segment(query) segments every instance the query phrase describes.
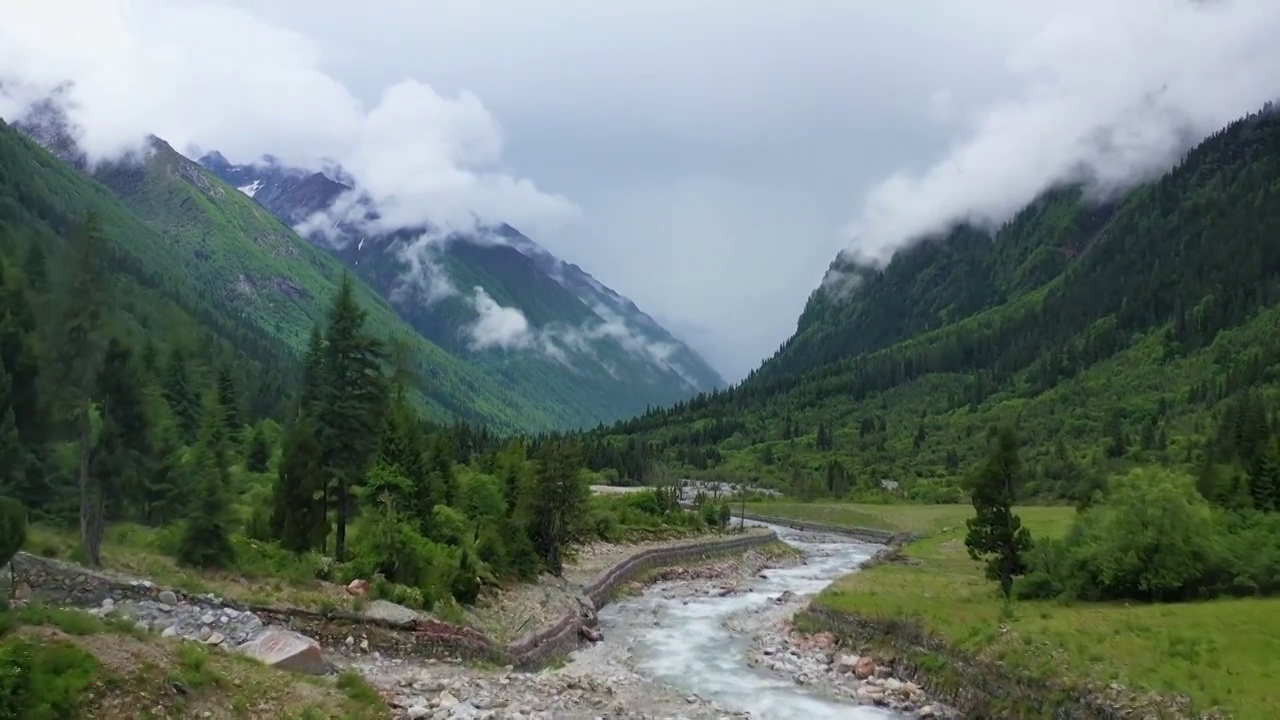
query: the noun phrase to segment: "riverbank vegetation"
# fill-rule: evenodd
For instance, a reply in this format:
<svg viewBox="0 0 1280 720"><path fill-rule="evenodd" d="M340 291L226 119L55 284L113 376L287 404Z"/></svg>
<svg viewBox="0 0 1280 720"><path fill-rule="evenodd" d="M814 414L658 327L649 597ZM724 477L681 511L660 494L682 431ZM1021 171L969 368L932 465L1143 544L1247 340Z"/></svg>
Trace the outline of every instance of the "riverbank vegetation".
<svg viewBox="0 0 1280 720"><path fill-rule="evenodd" d="M1158 470L1141 470L1117 480L1087 508L1026 506L1014 509L1035 544L1025 556L1029 572L1014 583L1015 602L1007 604L966 548L966 519L974 514L971 507L779 503L759 505L759 512L780 517L918 533L921 538L863 571L844 577L817 597L816 606L857 616L911 621L970 657L1001 662L1008 670L1049 681L1102 689L1115 682L1133 691L1185 697L1196 710L1222 709L1241 719L1276 717L1280 712L1273 679L1280 671L1280 638L1262 631L1280 611L1280 598L1258 596L1268 592L1263 583L1276 572L1274 514L1214 507L1194 491L1191 479ZM1233 595L1216 599L1179 602L1150 601Z"/></svg>

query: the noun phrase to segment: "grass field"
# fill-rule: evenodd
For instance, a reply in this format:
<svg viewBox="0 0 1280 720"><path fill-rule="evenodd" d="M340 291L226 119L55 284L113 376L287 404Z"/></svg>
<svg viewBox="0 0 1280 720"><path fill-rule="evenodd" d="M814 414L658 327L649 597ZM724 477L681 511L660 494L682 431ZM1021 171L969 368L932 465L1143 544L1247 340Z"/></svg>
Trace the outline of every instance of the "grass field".
<svg viewBox="0 0 1280 720"><path fill-rule="evenodd" d="M998 660L1036 677L1064 677L1083 682L1119 682L1134 690L1186 694L1198 711L1217 706L1241 720L1272 720L1280 716L1280 632L1266 630L1279 627L1280 599L1236 599L1163 605L1018 602L1006 616L993 584L983 579L979 564L969 559L964 543L964 520L972 511L965 505L914 506L762 503L751 508L764 515L919 533L923 538L904 549L912 564L881 564L842 578L821 594L816 602L829 608L864 615L918 618L926 628L973 655ZM1059 507L1030 507L1017 510L1035 536L1060 535L1068 529L1075 511Z"/></svg>

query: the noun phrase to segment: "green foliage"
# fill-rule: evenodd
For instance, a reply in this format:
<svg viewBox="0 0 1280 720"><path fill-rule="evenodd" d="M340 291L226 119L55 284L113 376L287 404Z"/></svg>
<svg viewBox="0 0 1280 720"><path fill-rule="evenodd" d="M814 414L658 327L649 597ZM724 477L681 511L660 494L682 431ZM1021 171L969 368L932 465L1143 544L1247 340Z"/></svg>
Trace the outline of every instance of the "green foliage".
<svg viewBox="0 0 1280 720"><path fill-rule="evenodd" d="M234 562L235 551L231 544L228 495L231 483L230 479L225 414L215 394L210 393L206 406L204 426L193 459L196 475L195 496L177 553L178 562L189 566L207 569L230 567Z"/></svg>
<svg viewBox="0 0 1280 720"><path fill-rule="evenodd" d="M1014 511L1021 471L1017 442L1013 429L1005 425L997 430L987 460L978 472L970 479L969 490L976 516L965 521L968 531L965 542L971 558L985 561L987 577L998 582L1005 598L1011 597L1014 578L1026 571L1022 555L1032 546L1030 534Z"/></svg>
<svg viewBox="0 0 1280 720"><path fill-rule="evenodd" d="M1116 480L1101 501L1079 515L1068 534L1060 540L1040 544L1028 559L1031 571L1018 588L1023 597L1054 597L1060 595L1088 600L1126 599L1153 602L1180 601L1224 595L1272 594L1280 589L1280 516L1213 508L1195 489L1191 477L1159 469L1139 468Z"/></svg>
<svg viewBox="0 0 1280 720"><path fill-rule="evenodd" d="M94 657L74 646L58 643L39 644L18 638L0 639L0 717L27 720L50 720L77 717L82 696L99 670L99 663Z"/></svg>

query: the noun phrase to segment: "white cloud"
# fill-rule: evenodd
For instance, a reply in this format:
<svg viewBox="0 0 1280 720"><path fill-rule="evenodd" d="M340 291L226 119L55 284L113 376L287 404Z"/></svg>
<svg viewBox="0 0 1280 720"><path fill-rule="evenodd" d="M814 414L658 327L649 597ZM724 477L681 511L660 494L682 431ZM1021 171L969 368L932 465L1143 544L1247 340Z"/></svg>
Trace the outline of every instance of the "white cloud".
<svg viewBox="0 0 1280 720"><path fill-rule="evenodd" d="M1085 180L1105 192L1128 186L1167 169L1192 144L1232 120L1258 108L1280 91L1280 45L1274 36L1280 25L1280 4L1272 0L1223 0L1219 2L1177 2L1169 0L1087 0L1053 9L1007 56L1008 69L1018 81L1014 92L974 113L964 137L938 162L921 173L899 171L870 192L859 218L846 230L854 238L846 254L851 259L875 265L886 263L897 249L961 221L1000 223L1049 187L1065 181ZM950 95L938 95L934 106L950 106Z"/></svg>
<svg viewBox="0 0 1280 720"><path fill-rule="evenodd" d="M325 71L323 50L314 40L235 8L192 0L9 0L0 29L0 116L11 119L59 84L70 81L68 115L79 131L78 142L91 160L118 157L141 146L151 132L180 149L195 146L219 150L234 162L250 162L269 152L290 165L316 169L335 161L357 178L360 192L370 198L382 216L381 227L416 226L427 220L440 227L470 227L476 217L554 228L577 214L574 204L500 168L505 139L497 122L476 96L465 90L446 97L420 80L404 79L389 85L368 108Z"/></svg>
<svg viewBox="0 0 1280 720"><path fill-rule="evenodd" d="M473 290L472 304L478 314L478 318L466 328L471 340L471 346L474 350L495 349L517 350L532 347L536 339L535 332L522 312L517 308L506 307L499 304L480 286L475 286Z"/></svg>

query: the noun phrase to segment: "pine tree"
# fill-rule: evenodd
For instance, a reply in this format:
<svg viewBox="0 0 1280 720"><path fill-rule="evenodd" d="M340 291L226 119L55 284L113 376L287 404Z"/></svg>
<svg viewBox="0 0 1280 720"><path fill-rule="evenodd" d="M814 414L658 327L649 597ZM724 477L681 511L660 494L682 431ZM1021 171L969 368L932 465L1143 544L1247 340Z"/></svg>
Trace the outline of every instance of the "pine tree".
<svg viewBox="0 0 1280 720"><path fill-rule="evenodd" d="M177 421L181 437L184 442L190 443L195 440L200 426L200 398L191 377L185 353L175 347L171 352L167 364L165 382L162 392L164 397Z"/></svg>
<svg viewBox="0 0 1280 720"><path fill-rule="evenodd" d="M590 490L579 474L582 467L579 448L572 440L561 440L547 443L540 449L536 463L531 511L534 544L548 571L559 576L563 569L563 556L565 548L572 536L574 519L582 516Z"/></svg>
<svg viewBox="0 0 1280 720"><path fill-rule="evenodd" d="M330 321L323 348L322 385L316 425L317 436L322 452L324 473L335 509L335 559L345 561L347 524L352 511L352 487L364 477L377 449L387 391L381 371L382 344L366 333L363 326L366 314L356 301L350 275L344 274L342 285L330 313Z"/></svg>
<svg viewBox="0 0 1280 720"><path fill-rule="evenodd" d="M256 473L262 473L268 471L271 458L271 444L262 423L254 426L253 430L250 436L248 448L245 458L245 466L248 471Z"/></svg>
<svg viewBox="0 0 1280 720"><path fill-rule="evenodd" d="M299 553L323 546L328 528L322 483L321 451L309 419L304 418L286 432L273 493L272 533L286 549Z"/></svg>
<svg viewBox="0 0 1280 720"><path fill-rule="evenodd" d="M228 437L232 443L236 443L240 420L240 414L238 410L239 400L230 368L226 363L219 367L216 388L219 404L223 411L223 421Z"/></svg>
<svg viewBox="0 0 1280 720"><path fill-rule="evenodd" d="M96 567L99 563L99 555L104 523L104 489L91 473L93 394L96 374L103 347L101 335L104 309L107 304L108 287L96 253L102 243L100 219L92 213L73 229L67 247L70 258L70 272L61 289L60 325L63 335L57 358L57 386L62 395L61 406L75 429L78 452L78 482L80 494L80 529L82 549L87 563Z"/></svg>
<svg viewBox="0 0 1280 720"><path fill-rule="evenodd" d="M224 422L225 415L214 393L209 395L200 440L195 449L192 466L194 470L193 500L179 546L177 560L184 565L205 569L224 568L233 564L235 555L230 539L230 526L228 493L231 482L229 467L228 445Z"/></svg>
<svg viewBox="0 0 1280 720"><path fill-rule="evenodd" d="M108 341L98 374L96 395L99 399L102 424L93 453L93 472L102 485L104 493L116 505L127 503L140 515L145 514L146 496L145 478L150 474L151 449L149 422L145 412L144 399L133 368L130 349L115 337Z"/></svg>
<svg viewBox="0 0 1280 720"><path fill-rule="evenodd" d="M1014 577L1026 571L1022 556L1031 546L1031 536L1013 510L1021 479L1022 469L1018 454L1018 444L1012 428L1004 426L997 431L986 461L976 474L970 478L969 491L976 516L966 521L968 531L965 542L971 558L985 562L987 578L998 581L1005 599L1011 598Z"/></svg>

